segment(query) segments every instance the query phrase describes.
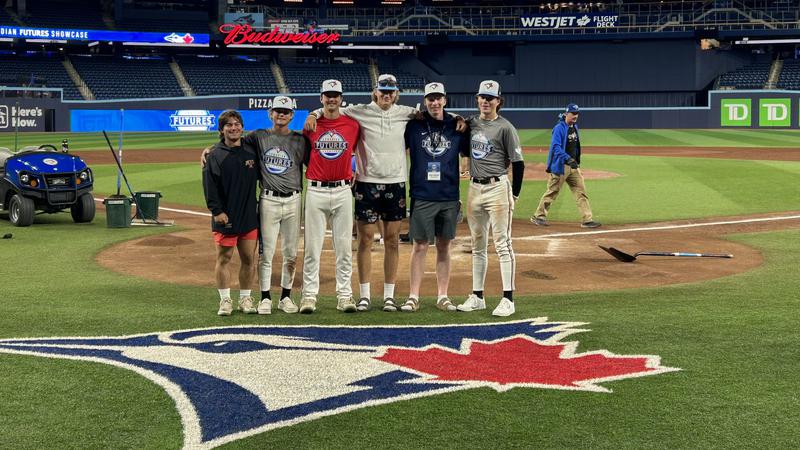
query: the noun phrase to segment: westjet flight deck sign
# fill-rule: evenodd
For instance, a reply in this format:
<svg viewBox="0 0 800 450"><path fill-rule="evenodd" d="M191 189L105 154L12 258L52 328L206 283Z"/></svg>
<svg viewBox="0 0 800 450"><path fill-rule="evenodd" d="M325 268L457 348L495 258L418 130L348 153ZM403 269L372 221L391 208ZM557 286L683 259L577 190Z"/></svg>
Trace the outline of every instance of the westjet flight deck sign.
<svg viewBox="0 0 800 450"><path fill-rule="evenodd" d="M539 29L584 28L613 28L619 25L619 15L587 14L578 14L574 15L539 15L524 17L520 17L522 28Z"/></svg>

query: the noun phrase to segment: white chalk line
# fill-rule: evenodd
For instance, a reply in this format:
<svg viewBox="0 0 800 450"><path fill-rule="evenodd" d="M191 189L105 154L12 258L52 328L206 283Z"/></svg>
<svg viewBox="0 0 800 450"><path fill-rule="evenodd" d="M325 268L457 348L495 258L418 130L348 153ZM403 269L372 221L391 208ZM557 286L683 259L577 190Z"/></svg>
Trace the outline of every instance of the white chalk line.
<svg viewBox="0 0 800 450"><path fill-rule="evenodd" d="M600 230L565 233L558 233L517 237L512 238L516 241L521 240L534 240L547 239L561 237L569 237L631 232L667 230L689 228L725 225L743 224L750 223L789 220L800 219L800 215L795 215L791 216L782 216L759 218L701 223L670 225L643 227L614 229L612 230Z"/></svg>

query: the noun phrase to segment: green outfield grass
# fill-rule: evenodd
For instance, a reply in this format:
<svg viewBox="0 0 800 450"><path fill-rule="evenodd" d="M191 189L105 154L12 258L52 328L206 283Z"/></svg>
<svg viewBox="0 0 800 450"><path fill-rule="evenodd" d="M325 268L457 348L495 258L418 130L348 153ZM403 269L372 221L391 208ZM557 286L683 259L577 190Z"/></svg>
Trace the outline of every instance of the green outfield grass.
<svg viewBox="0 0 800 450"><path fill-rule="evenodd" d="M366 408L271 431L231 443L225 448L456 448L460 449L529 448L677 449L796 448L800 406L796 380L800 367L800 351L797 346L800 249L800 229L728 237L761 250L766 264L749 272L711 281L656 288L541 295L531 292L516 292L517 319L545 316L553 321L588 322L590 332L576 334L566 340L580 340L579 351L606 349L617 354L659 354L662 364L682 371L648 377L601 383L614 393L598 393L522 388L502 392L481 388ZM216 317L216 294L212 289L177 285L124 276L99 267L93 259L100 250L129 239L177 230L162 228L108 229L102 212L92 224L73 224L69 214L37 216L33 227L16 228L0 217L0 234L13 233L13 239L0 240L4 309L0 317L0 339L57 336L113 336L225 325L304 324L340 325L423 324L500 322L486 312L448 316L433 308L429 298L415 315L372 313L345 315L335 311L335 298L322 295L317 313L310 316L275 314L266 317L237 314L225 319ZM181 421L171 398L159 386L128 370L103 364L0 353L0 448L181 448ZM620 177L586 182L597 220L610 224L800 210L800 162L703 159L601 155L587 156L584 168L617 172ZM126 164L126 172L134 190L163 192L165 202L203 207L199 168L193 164ZM687 139L699 147L717 139L745 145L760 136L776 147L800 137L797 132L730 132L677 132L664 134L671 140ZM612 145L590 141L604 139L633 145L654 130L587 130L581 133L586 145ZM514 217L528 219L545 187L545 181L527 181ZM98 197L117 191L114 166L100 165L94 167ZM551 220L579 221L572 197L566 190L552 208ZM522 131L524 145L547 145L549 131ZM182 132L177 147L201 147L210 135L192 135L188 145ZM161 136L141 136L141 148L166 148ZM528 163L544 162L545 153L526 154ZM102 149L104 143L86 135L87 146ZM397 286L402 295L408 286Z"/></svg>
<svg viewBox="0 0 800 450"><path fill-rule="evenodd" d="M800 177L800 162L735 160L692 158L591 155L584 164L583 168L615 172L620 177L587 181L587 189L597 219L610 224L758 213L800 209L797 181ZM141 191L161 190L164 201L204 207L200 170L196 163L168 164L126 164L126 174L134 190ZM515 211L515 218L526 219L532 215L547 183L543 181L526 181ZM552 207L550 219L557 221L578 221L580 217L570 192L566 187ZM98 193L116 193L116 166L94 166ZM545 154L526 154L528 163L545 162ZM462 181L461 197L466 200L468 181ZM128 192L124 183L121 192Z"/></svg>
<svg viewBox="0 0 800 450"><path fill-rule="evenodd" d="M709 130L629 129L610 130L602 129L581 129L581 143L586 146L657 147L670 146L693 147L740 147L793 148L800 147L800 130L752 130L718 129ZM203 148L216 140L217 132L172 132L152 133L128 132L123 134L123 150L148 149ZM107 150L108 146L101 133L19 133L18 144L20 148L27 145L53 144L60 148L61 140L67 137L71 149L80 151ZM521 141L524 146L548 146L550 142L551 130L519 130ZM14 133L1 133L0 138L0 147L14 148ZM109 137L114 147L118 145L119 133L110 133Z"/></svg>

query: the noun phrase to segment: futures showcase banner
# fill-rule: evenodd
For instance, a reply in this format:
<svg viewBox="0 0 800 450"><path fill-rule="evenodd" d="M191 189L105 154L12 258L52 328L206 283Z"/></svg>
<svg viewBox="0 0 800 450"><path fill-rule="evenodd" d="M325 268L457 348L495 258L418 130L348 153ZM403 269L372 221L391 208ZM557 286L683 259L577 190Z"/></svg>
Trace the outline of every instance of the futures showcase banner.
<svg viewBox="0 0 800 450"><path fill-rule="evenodd" d="M115 31L107 30L86 30L43 28L28 28L0 26L0 38L7 38L33 40L95 41L141 43L154 45L177 46L208 46L210 41L209 34L180 33Z"/></svg>
<svg viewBox="0 0 800 450"><path fill-rule="evenodd" d="M583 28L612 28L619 25L619 15L585 14L578 14L574 15L540 15L525 17L520 17L522 28L537 29Z"/></svg>

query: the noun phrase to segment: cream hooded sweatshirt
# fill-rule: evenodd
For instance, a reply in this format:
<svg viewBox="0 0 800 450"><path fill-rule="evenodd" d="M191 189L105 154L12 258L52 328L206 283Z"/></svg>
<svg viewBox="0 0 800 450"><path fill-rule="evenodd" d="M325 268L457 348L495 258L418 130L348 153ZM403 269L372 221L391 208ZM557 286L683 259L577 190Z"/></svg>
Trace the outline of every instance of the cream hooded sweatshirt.
<svg viewBox="0 0 800 450"><path fill-rule="evenodd" d="M342 109L342 113L356 120L361 128L359 140L355 150L356 160L356 180L363 182L384 184L406 182L408 178L408 166L404 136L406 125L417 110L411 107L394 104L387 111L383 110L374 102L364 105L352 105Z"/></svg>

